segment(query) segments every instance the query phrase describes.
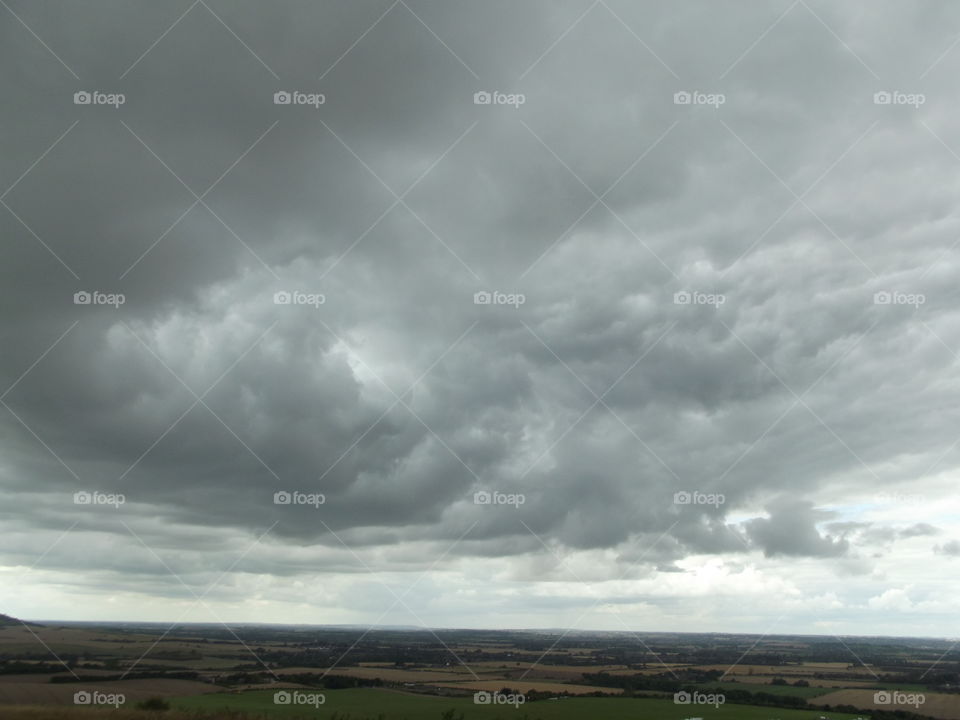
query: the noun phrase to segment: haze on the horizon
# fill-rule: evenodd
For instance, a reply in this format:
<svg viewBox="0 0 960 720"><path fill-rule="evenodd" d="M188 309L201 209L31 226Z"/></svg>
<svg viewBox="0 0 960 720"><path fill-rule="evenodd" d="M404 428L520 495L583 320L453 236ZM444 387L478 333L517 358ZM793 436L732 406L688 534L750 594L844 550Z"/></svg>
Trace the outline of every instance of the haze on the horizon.
<svg viewBox="0 0 960 720"><path fill-rule="evenodd" d="M0 612L16 617L100 621L238 622L957 637L960 553L959 191L960 187L960 5L939 2L716 2L385 0L263 3L189 0L44 4L10 0L0 10L0 504ZM122 93L123 105L75 104L75 92ZM123 294L123 305L74 304L77 292ZM323 504L276 504L275 493L323 494ZM124 496L123 505L75 503L82 492ZM324 102L275 104L275 93L296 91ZM292 304L277 304L276 293L298 293ZM507 303L475 303L487 291ZM476 502L484 491L508 503Z"/></svg>

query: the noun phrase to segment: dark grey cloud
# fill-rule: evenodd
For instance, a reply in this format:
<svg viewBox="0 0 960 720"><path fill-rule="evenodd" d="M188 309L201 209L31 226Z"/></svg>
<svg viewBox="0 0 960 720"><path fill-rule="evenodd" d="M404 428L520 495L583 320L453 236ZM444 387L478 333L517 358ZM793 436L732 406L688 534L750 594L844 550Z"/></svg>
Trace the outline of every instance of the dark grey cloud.
<svg viewBox="0 0 960 720"><path fill-rule="evenodd" d="M77 546L54 548L44 560L52 571L80 567L156 591L137 571L138 548L123 520L197 582L229 564L236 545L270 532L239 570L281 576L364 571L344 545L381 567L455 569L462 559L513 561L511 572L550 579L562 571L553 562L527 568L525 556L545 552L604 553L614 572L641 579L658 569L673 576L693 557L816 559L843 573L872 573L859 556L948 529L956 519L931 517L931 504L953 496L941 478L956 465L956 266L954 78L960 53L946 52L960 24L960 10L945 3L889 4L866 15L853 6L779 2L749 11L732 2L692 2L676 7L624 2L292 2L274 6L209 1L205 4L112 3L51 8L12 0L0 33L2 117L0 324L0 444L0 518L15 532L2 557L26 565L76 519ZM865 518L854 508L878 494L914 497L897 517ZM121 108L73 105L74 91L95 89L127 96ZM77 507L72 494L82 490L125 494L123 508ZM274 293L295 290L325 295L320 307L275 305ZM124 294L119 309L72 303L80 290ZM875 91L925 94L921 107L873 104ZM273 104L280 90L325 94L320 107ZM524 94L522 106L474 105L478 90ZM281 490L324 494L320 507L273 504ZM473 304L474 292L522 293L520 307ZM724 94L721 107L674 104L681 91ZM520 506L474 504L478 491L523 494ZM676 492L724 495L721 504L676 504ZM677 292L722 296L723 304L676 303ZM112 537L123 553L84 552Z"/></svg>

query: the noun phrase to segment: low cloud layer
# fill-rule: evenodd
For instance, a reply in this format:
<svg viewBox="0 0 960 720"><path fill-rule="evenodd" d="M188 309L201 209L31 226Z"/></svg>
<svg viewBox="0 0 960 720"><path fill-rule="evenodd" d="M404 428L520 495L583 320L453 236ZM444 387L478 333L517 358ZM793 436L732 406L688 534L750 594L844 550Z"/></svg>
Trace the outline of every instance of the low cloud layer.
<svg viewBox="0 0 960 720"><path fill-rule="evenodd" d="M678 8L624 2L294 2L271 5L207 2L109 4L101 10L10 2L0 34L4 164L0 168L2 340L0 442L0 567L25 590L1 596L0 611L32 617L177 619L193 590L229 619L561 627L577 619L584 627L635 628L767 630L762 618L788 612L780 631L942 634L959 535L956 485L959 323L956 195L960 148L954 116L960 10L947 3L858 5L689 2ZM393 596L416 582L405 604L379 618Z"/></svg>

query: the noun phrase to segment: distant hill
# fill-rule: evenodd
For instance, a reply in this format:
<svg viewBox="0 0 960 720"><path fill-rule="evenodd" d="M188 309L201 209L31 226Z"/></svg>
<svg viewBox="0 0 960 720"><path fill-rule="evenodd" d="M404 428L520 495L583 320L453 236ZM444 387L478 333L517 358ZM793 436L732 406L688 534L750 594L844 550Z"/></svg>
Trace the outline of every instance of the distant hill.
<svg viewBox="0 0 960 720"><path fill-rule="evenodd" d="M0 613L0 627L28 625L28 626L41 627L41 626L35 623L24 622L16 618Z"/></svg>

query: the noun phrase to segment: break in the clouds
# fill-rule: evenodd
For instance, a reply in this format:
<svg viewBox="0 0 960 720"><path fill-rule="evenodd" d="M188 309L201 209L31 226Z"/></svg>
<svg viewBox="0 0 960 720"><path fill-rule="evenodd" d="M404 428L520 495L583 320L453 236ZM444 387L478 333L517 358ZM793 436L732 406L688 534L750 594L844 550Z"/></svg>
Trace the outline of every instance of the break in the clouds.
<svg viewBox="0 0 960 720"><path fill-rule="evenodd" d="M695 2L310 2L10 3L0 11L2 318L0 448L2 612L36 618L368 622L440 625L943 634L954 616L960 523L957 245L959 10L953 3Z"/></svg>

